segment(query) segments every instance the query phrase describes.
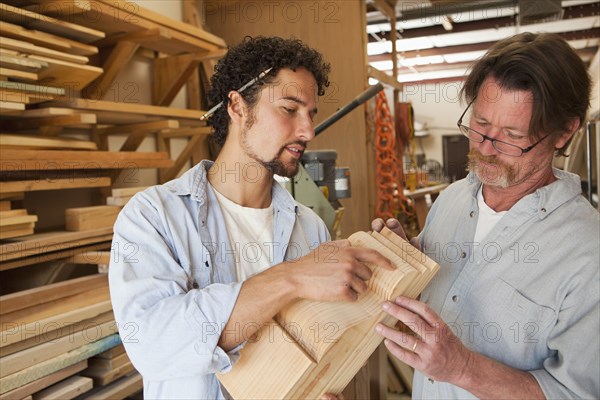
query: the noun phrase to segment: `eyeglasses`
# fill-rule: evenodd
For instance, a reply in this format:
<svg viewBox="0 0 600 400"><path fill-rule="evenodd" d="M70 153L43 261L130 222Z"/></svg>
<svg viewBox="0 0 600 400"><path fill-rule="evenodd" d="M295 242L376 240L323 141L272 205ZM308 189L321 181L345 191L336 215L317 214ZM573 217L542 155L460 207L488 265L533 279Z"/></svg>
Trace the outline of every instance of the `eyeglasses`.
<svg viewBox="0 0 600 400"><path fill-rule="evenodd" d="M522 148L516 145L492 138L469 127L462 124L462 120L470 106L472 105L476 98L476 96L469 104L457 122L457 125L462 134L472 141L478 143L482 143L486 140L490 141L495 150L503 154L511 156L518 157L530 151L548 136L548 134L543 137L535 143L525 148Z"/></svg>

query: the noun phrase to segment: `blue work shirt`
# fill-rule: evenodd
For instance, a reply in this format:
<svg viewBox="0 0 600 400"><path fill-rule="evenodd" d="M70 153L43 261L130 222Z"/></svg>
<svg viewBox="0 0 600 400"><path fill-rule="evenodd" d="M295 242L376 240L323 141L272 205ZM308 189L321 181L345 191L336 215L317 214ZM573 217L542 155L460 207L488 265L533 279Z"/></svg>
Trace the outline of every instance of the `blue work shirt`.
<svg viewBox="0 0 600 400"><path fill-rule="evenodd" d="M121 337L130 360L143 377L145 399L219 399L225 397L215 374L228 372L238 357L241 345L227 353L218 346L219 337L232 312L242 285L237 279L232 248L220 208L207 178L208 173L237 173L233 171L220 171L209 161L203 161L180 177L163 185L151 187L133 197L120 213L115 225L109 279L112 304ZM298 203L278 182L272 185L273 223L273 265L299 258L330 238L325 224L313 211ZM240 342L244 340L244 327L239 327Z"/></svg>
<svg viewBox="0 0 600 400"><path fill-rule="evenodd" d="M537 380L547 398L600 398L600 305L599 267L600 263L600 215L581 195L579 176L554 169L554 173L558 180L524 197L514 205L480 243L473 242L478 216L477 192L482 183L472 174L444 190L432 207L419 240L423 250L440 264L439 272L420 298L434 309L468 348L517 369L530 372ZM465 399L474 397L471 393L447 383L431 381L421 373L415 372L413 399Z"/></svg>

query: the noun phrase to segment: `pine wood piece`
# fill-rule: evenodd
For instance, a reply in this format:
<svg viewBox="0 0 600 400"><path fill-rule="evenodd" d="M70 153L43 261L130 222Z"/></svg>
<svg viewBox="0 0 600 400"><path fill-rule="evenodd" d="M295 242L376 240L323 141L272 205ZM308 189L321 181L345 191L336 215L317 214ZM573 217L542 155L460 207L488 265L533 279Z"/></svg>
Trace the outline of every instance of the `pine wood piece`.
<svg viewBox="0 0 600 400"><path fill-rule="evenodd" d="M122 354L125 354L125 350L123 344L116 346L111 349L99 354L94 357L97 359L101 359L110 360Z"/></svg>
<svg viewBox="0 0 600 400"><path fill-rule="evenodd" d="M120 207L110 206L92 206L88 207L70 208L65 210L66 226L66 231L82 231L113 226L121 209Z"/></svg>
<svg viewBox="0 0 600 400"><path fill-rule="evenodd" d="M4 134L0 134L0 145L6 148L40 149L67 149L90 150L97 150L97 146L95 142L69 138L53 138L38 136Z"/></svg>
<svg viewBox="0 0 600 400"><path fill-rule="evenodd" d="M60 382L33 395L33 400L70 400L81 394L87 392L93 388L93 381L92 379L80 376L74 376Z"/></svg>
<svg viewBox="0 0 600 400"><path fill-rule="evenodd" d="M0 30L3 36L26 41L32 44L67 53L84 56L93 55L98 53L98 48L94 46L78 42L73 40L39 31L26 29L18 25L12 24L4 21L0 21Z"/></svg>
<svg viewBox="0 0 600 400"><path fill-rule="evenodd" d="M0 357L6 357L46 343L51 343L55 341L68 340L69 335L83 335L83 332L92 327L99 326L107 322L114 323L114 315L111 310L98 316L66 326L58 328L50 333L39 336L31 336L26 339L4 347L0 347ZM86 338L88 343L96 337L91 336Z"/></svg>
<svg viewBox="0 0 600 400"><path fill-rule="evenodd" d="M103 351L120 343L119 335L112 335L94 342L89 343L81 347L30 367L13 374L0 378L0 393L5 393L18 387L32 382L38 379L51 374L61 369L77 363Z"/></svg>
<svg viewBox="0 0 600 400"><path fill-rule="evenodd" d="M177 129L180 125L178 120L160 120L157 121L133 124L121 125L95 129L95 134L101 136L116 135L129 134L133 132L154 132L166 129Z"/></svg>
<svg viewBox="0 0 600 400"><path fill-rule="evenodd" d="M20 399L39 391L81 371L87 368L87 360L82 360L82 361L57 371L51 374L24 385L0 395L0 400L9 400Z"/></svg>
<svg viewBox="0 0 600 400"><path fill-rule="evenodd" d="M354 303L329 303L300 300L283 309L275 318L278 327L289 330L281 334L289 340L279 339L284 345L278 348L273 345L273 335L269 335L269 326L258 331L259 340L250 340L242 350L240 359L229 373L218 375L219 380L234 398L317 398L326 392L340 393L382 341L382 337L374 332L374 327L379 323L390 325L396 323L393 318L381 310L381 304L402 294L418 295L411 288L415 282L420 283L419 276L426 275L431 279L437 270L433 268L424 267L420 269L414 268L410 263L394 252L397 246L392 243L393 249L388 248L391 239L380 242L376 237L363 232L357 232L348 238L353 246L372 248L379 251L396 265L396 271L388 271L376 265L368 264L374 273L368 283L369 290ZM289 356L296 353L298 348L313 363L287 362Z"/></svg>
<svg viewBox="0 0 600 400"><path fill-rule="evenodd" d="M107 187L111 186L111 179L108 177L91 177L89 178L71 178L49 179L30 180L20 181L8 181L0 182L0 194L4 193L19 192L26 192L52 190L60 190L82 188L88 188Z"/></svg>
<svg viewBox="0 0 600 400"><path fill-rule="evenodd" d="M18 54L14 55L8 54L0 48L0 66L7 68L11 68L27 72L36 72L40 70L49 66L46 62L36 60L32 60L24 56Z"/></svg>
<svg viewBox="0 0 600 400"><path fill-rule="evenodd" d="M105 275L96 274L67 280L9 294L0 296L0 314L4 314L30 307L50 301L56 300L100 287L105 287L108 283Z"/></svg>
<svg viewBox="0 0 600 400"><path fill-rule="evenodd" d="M0 149L0 170L14 170L15 164L21 171L57 170L98 169L167 168L173 166L173 161L169 159L167 153L145 152L118 152L96 151L92 152L45 150L8 150Z"/></svg>
<svg viewBox="0 0 600 400"><path fill-rule="evenodd" d="M125 352L119 355L110 359L94 357L89 360L88 363L91 368L95 368L109 370L113 370L129 363L130 363L129 357Z"/></svg>
<svg viewBox="0 0 600 400"><path fill-rule="evenodd" d="M96 115L89 113L80 113L82 114L60 115L36 118L15 119L3 121L3 129L16 131L21 130L31 130L38 129L42 127L54 126L85 127L96 123Z"/></svg>
<svg viewBox="0 0 600 400"><path fill-rule="evenodd" d="M0 47L5 49L16 50L21 54L36 55L53 58L51 59L66 61L78 64L86 64L90 61L87 57L70 54L40 46L33 44L28 41L14 39L2 36L0 39Z"/></svg>
<svg viewBox="0 0 600 400"><path fill-rule="evenodd" d="M0 76L11 78L18 81L38 81L38 74L34 72L30 72L22 71L17 69L13 69L0 67Z"/></svg>
<svg viewBox="0 0 600 400"><path fill-rule="evenodd" d="M93 378L95 385L100 386L104 386L111 383L120 378L127 375L135 370L131 362L128 359L125 364L113 369L99 368L90 366L85 370L81 372L82 375L88 377Z"/></svg>
<svg viewBox="0 0 600 400"><path fill-rule="evenodd" d="M108 266L110 264L111 252L109 251L91 251L77 254L70 258L69 261L76 264L87 264Z"/></svg>
<svg viewBox="0 0 600 400"><path fill-rule="evenodd" d="M7 230L0 229L0 240L3 240L13 238L21 237L33 234L34 230L34 226L31 224L26 224L24 227L23 225L16 227L16 226L11 229L5 229Z"/></svg>
<svg viewBox="0 0 600 400"><path fill-rule="evenodd" d="M15 241L10 241L4 244L0 245L0 255L5 257L0 257L0 261L11 259L11 255L17 254L16 258L39 254L78 246L83 240L88 239L101 238L112 234L112 227L108 227L95 230L82 232L78 232L56 231L37 234Z"/></svg>
<svg viewBox="0 0 600 400"><path fill-rule="evenodd" d="M0 10L3 20L21 26L31 29L35 29L85 43L90 43L104 38L105 34L99 30L93 29L39 14L32 11L27 10L0 3Z"/></svg>
<svg viewBox="0 0 600 400"><path fill-rule="evenodd" d="M83 65L61 60L39 55L32 55L28 57L33 60L42 61L48 64L48 67L43 69L38 72L39 79L43 82L57 86L62 86L77 90L81 90L103 73L102 68L89 65Z"/></svg>
<svg viewBox="0 0 600 400"><path fill-rule="evenodd" d="M38 218L34 215L18 215L8 216L8 214L5 218L0 218L0 228L9 226L14 225L18 225L31 222L36 222Z"/></svg>
<svg viewBox="0 0 600 400"><path fill-rule="evenodd" d="M7 110L24 110L26 106L22 103L10 102L4 101L0 101L0 112L4 112Z"/></svg>
<svg viewBox="0 0 600 400"><path fill-rule="evenodd" d="M130 197L148 188L147 186L142 186L138 187L116 188L112 188L112 196L115 197Z"/></svg>
<svg viewBox="0 0 600 400"><path fill-rule="evenodd" d="M200 122L200 117L204 115L204 111L172 108L138 104L134 103L117 103L106 101L93 101L85 99L74 98L69 100L52 101L48 105L59 107L70 107L75 109L93 112L98 116L98 123L104 123L111 124L110 120L118 119L119 114L135 115L157 119L157 117L179 120L182 125L205 125Z"/></svg>
<svg viewBox="0 0 600 400"><path fill-rule="evenodd" d="M125 206L132 196L126 196L116 197L110 196L106 198L107 205L112 206L122 207Z"/></svg>
<svg viewBox="0 0 600 400"><path fill-rule="evenodd" d="M142 378L139 373L135 373L125 377L124 377L97 391L86 397L86 400L105 400L124 399L142 390L143 386Z"/></svg>
<svg viewBox="0 0 600 400"><path fill-rule="evenodd" d="M40 304L29 308L0 315L0 348L24 340L29 336L37 336L48 333L65 326L98 316L111 310L111 306L107 286L57 300Z"/></svg>
<svg viewBox="0 0 600 400"><path fill-rule="evenodd" d="M21 111L15 111L2 113L11 118L36 118L56 116L74 115L80 113L75 110L68 108L46 107L45 108L29 109Z"/></svg>
<svg viewBox="0 0 600 400"><path fill-rule="evenodd" d="M3 200L1 201L0 202L0 211L7 211L11 210L11 202L7 200ZM1 189L1 185L0 187Z"/></svg>

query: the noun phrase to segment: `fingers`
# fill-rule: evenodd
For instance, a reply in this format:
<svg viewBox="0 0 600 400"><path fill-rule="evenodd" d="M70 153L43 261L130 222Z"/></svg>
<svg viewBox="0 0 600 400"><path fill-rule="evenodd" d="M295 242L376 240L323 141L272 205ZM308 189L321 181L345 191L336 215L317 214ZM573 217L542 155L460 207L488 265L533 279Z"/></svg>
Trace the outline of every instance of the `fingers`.
<svg viewBox="0 0 600 400"><path fill-rule="evenodd" d="M362 263L372 263L380 266L386 269L391 270L395 270L396 266L386 257L385 258L382 254L375 250L366 248L356 248L355 258Z"/></svg>
<svg viewBox="0 0 600 400"><path fill-rule="evenodd" d="M398 296L394 302L400 308L407 310L416 316L421 317L417 320L422 320L431 326L433 326L439 321L439 317L429 306L422 302L406 297L402 296ZM408 321L411 322L416 322L414 321Z"/></svg>
<svg viewBox="0 0 600 400"><path fill-rule="evenodd" d="M385 223L388 229L389 229L401 237L406 240L408 240L406 235L400 223L397 219L393 218L389 218L389 219L385 221Z"/></svg>
<svg viewBox="0 0 600 400"><path fill-rule="evenodd" d="M371 229L376 232L379 232L384 228L385 224L383 219L381 218L375 218L371 223Z"/></svg>

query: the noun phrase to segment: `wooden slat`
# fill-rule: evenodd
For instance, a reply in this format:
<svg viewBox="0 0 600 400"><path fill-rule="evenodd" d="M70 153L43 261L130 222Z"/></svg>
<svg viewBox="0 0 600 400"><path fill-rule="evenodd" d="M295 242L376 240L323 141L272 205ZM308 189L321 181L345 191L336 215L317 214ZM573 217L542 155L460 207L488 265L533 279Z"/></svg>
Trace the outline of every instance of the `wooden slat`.
<svg viewBox="0 0 600 400"><path fill-rule="evenodd" d="M0 76L11 78L15 80L33 81L37 81L38 77L37 73L33 72L22 71L17 69L13 69L0 67Z"/></svg>
<svg viewBox="0 0 600 400"><path fill-rule="evenodd" d="M111 179L108 177L92 177L88 178L74 178L52 179L47 179L20 181L6 181L0 182L0 193L23 192L53 190L59 190L81 188L109 187L111 184Z"/></svg>
<svg viewBox="0 0 600 400"><path fill-rule="evenodd" d="M93 131L99 136L116 135L129 134L135 132L141 133L144 132L154 132L166 129L178 129L180 125L178 120L161 120L157 121L134 124L120 125L103 128L97 128Z"/></svg>
<svg viewBox="0 0 600 400"><path fill-rule="evenodd" d="M80 232L70 232L62 231L48 232L32 235L17 241L10 242L0 245L0 256L6 256L17 253L21 257L38 254L48 251L60 250L65 248L76 246L84 239L99 237L103 237L112 233L112 228L103 228L92 231ZM8 258L0 257L1 262Z"/></svg>
<svg viewBox="0 0 600 400"><path fill-rule="evenodd" d="M18 82L0 81L0 88L10 91L26 93L30 93L38 95L61 96L65 94L65 90L61 88L36 84L24 83Z"/></svg>
<svg viewBox="0 0 600 400"><path fill-rule="evenodd" d="M102 205L100 206L95 206L72 208L65 209L65 227L67 231L83 231L113 226L122 208L108 205Z"/></svg>
<svg viewBox="0 0 600 400"><path fill-rule="evenodd" d="M40 80L58 86L64 86L72 89L81 90L100 75L103 71L102 68L89 65L83 65L39 55L32 55L28 57L33 60L46 62L49 66L41 70L38 73Z"/></svg>
<svg viewBox="0 0 600 400"><path fill-rule="evenodd" d="M10 400L21 399L54 384L87 368L87 360L82 360L82 361L52 373L48 375L0 395L0 400Z"/></svg>
<svg viewBox="0 0 600 400"><path fill-rule="evenodd" d="M36 72L44 68L48 67L48 64L49 63L37 60L32 60L24 56L18 55L11 55L0 51L0 66L16 69L23 71L30 72Z"/></svg>
<svg viewBox="0 0 600 400"><path fill-rule="evenodd" d="M86 57L62 52L33 44L28 41L19 40L6 37L0 36L0 47L5 49L16 50L21 54L30 55L35 55L47 57L57 60L65 61L78 64L87 64L90 60Z"/></svg>
<svg viewBox="0 0 600 400"><path fill-rule="evenodd" d="M111 255L111 251L91 251L77 254L70 258L69 257L69 261L76 264L106 265L110 264Z"/></svg>
<svg viewBox="0 0 600 400"><path fill-rule="evenodd" d="M97 355L93 358L100 359L104 359L109 360L114 358L120 355L125 353L124 345L122 344L120 345L115 347L111 349Z"/></svg>
<svg viewBox="0 0 600 400"><path fill-rule="evenodd" d="M33 400L69 400L89 391L93 388L93 381L92 379L80 376L74 376L58 383L33 395Z"/></svg>
<svg viewBox="0 0 600 400"><path fill-rule="evenodd" d="M11 375L0 378L0 393L5 393L18 387L32 382L69 366L77 363L116 345L121 342L118 335L112 335L107 337L85 345L79 348L28 368Z"/></svg>
<svg viewBox="0 0 600 400"><path fill-rule="evenodd" d="M17 25L9 23L4 21L0 21L0 30L3 36L26 41L33 44L46 47L55 50L77 55L81 55L85 56L97 54L98 52L98 48L91 45L85 44L62 37L35 30L29 30Z"/></svg>
<svg viewBox="0 0 600 400"><path fill-rule="evenodd" d="M96 151L92 152L41 150L6 150L0 149L0 170L14 170L16 165L20 171L33 170L66 170L89 169L168 168L174 165L168 157L167 153L147 152L114 152Z"/></svg>
<svg viewBox="0 0 600 400"><path fill-rule="evenodd" d="M100 76L90 83L88 88L83 93L85 98L99 99L103 98L114 82L117 76L134 55L139 47L139 44L131 41L124 41L117 43L104 62L102 66L103 72Z"/></svg>
<svg viewBox="0 0 600 400"><path fill-rule="evenodd" d="M0 314L4 314L13 312L47 302L56 300L84 292L101 287L105 287L108 283L105 275L96 274L72 279L39 287L0 296Z"/></svg>
<svg viewBox="0 0 600 400"><path fill-rule="evenodd" d="M368 69L368 76L373 78L385 84L390 86L395 89L402 90L403 86L401 82L389 75L373 67L369 66Z"/></svg>
<svg viewBox="0 0 600 400"><path fill-rule="evenodd" d="M122 113L131 114L135 114L154 117L161 117L175 119L193 120L199 122L200 118L205 112L198 110L191 110L138 104L136 103L117 103L106 101L95 101L84 99L75 98L68 100L59 100L48 103L51 106L64 107L68 107L81 110L97 112L104 111L116 114Z"/></svg>
<svg viewBox="0 0 600 400"><path fill-rule="evenodd" d="M95 367L89 367L85 370L81 372L81 375L93 378L95 385L100 386L104 386L111 383L120 378L124 376L129 374L135 370L131 362L128 359L125 364L119 367L112 369L101 368Z"/></svg>
<svg viewBox="0 0 600 400"><path fill-rule="evenodd" d="M112 358L95 357L91 358L88 362L89 367L101 369L110 370L115 369L124 365L130 363L128 355L124 352Z"/></svg>
<svg viewBox="0 0 600 400"><path fill-rule="evenodd" d="M6 148L39 149L68 149L91 150L97 150L97 146L95 142L69 138L65 138L23 135L0 134L0 145Z"/></svg>
<svg viewBox="0 0 600 400"><path fill-rule="evenodd" d="M11 202L7 200L3 200L1 201L0 202L0 211L7 211L11 210Z"/></svg>
<svg viewBox="0 0 600 400"><path fill-rule="evenodd" d="M0 3L0 13L2 20L31 29L35 29L60 36L66 37L80 42L89 43L102 39L106 36L102 31L63 21L47 16L42 15L31 11L18 8L5 4Z"/></svg>
<svg viewBox="0 0 600 400"><path fill-rule="evenodd" d="M38 220L37 216L33 215L21 215L17 216L9 216L0 219L0 227L4 227L32 222L36 222Z"/></svg>
<svg viewBox="0 0 600 400"><path fill-rule="evenodd" d="M5 347L0 347L0 357L4 357L21 352L45 343L51 343L55 341L63 340L70 335L84 335L83 330L84 331L91 327L101 325L108 322L114 323L114 315L111 310L110 312L104 313L96 317L72 324L55 330L49 334L40 336L33 336L29 337L24 340ZM88 341L96 338L93 337L88 337Z"/></svg>
<svg viewBox="0 0 600 400"><path fill-rule="evenodd" d="M89 396L86 397L86 400L103 400L124 399L142 390L143 386L142 378L139 373L136 373L120 379L100 390L93 393Z"/></svg>
<svg viewBox="0 0 600 400"><path fill-rule="evenodd" d="M64 127L68 126L73 127L82 127L95 124L96 122L96 115L89 113L81 113L83 114L61 115L37 118L17 119L2 121L3 129L8 130L31 130L49 126L59 126Z"/></svg>
<svg viewBox="0 0 600 400"><path fill-rule="evenodd" d="M115 197L130 197L141 191L143 191L149 187L146 186L143 186L139 187L117 188L112 188L112 196Z"/></svg>
<svg viewBox="0 0 600 400"><path fill-rule="evenodd" d="M10 102L4 101L0 101L0 112L4 112L7 110L24 110L26 106L22 103Z"/></svg>

